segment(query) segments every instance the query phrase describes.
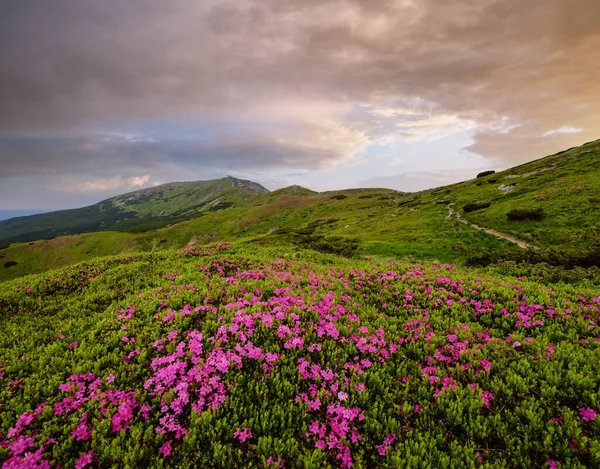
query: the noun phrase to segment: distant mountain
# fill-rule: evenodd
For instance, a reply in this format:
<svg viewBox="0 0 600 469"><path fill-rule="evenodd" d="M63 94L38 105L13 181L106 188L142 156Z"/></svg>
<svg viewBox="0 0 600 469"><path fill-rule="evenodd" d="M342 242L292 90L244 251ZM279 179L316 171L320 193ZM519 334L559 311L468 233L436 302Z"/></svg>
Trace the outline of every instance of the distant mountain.
<svg viewBox="0 0 600 469"><path fill-rule="evenodd" d="M135 232L159 228L243 204L257 195L269 192L265 187L251 181L241 180L230 176L222 179L203 181L169 183L120 195L83 208L57 211L41 214L18 217L0 221L0 245L89 232L110 230Z"/></svg>
<svg viewBox="0 0 600 469"><path fill-rule="evenodd" d="M293 185L291 186L285 187L271 192L271 196L289 195L298 196L312 196L318 194L318 192L308 189L298 185Z"/></svg>
<svg viewBox="0 0 600 469"><path fill-rule="evenodd" d="M48 212L48 210L0 210L0 221L9 219L17 217L21 217L44 213Z"/></svg>

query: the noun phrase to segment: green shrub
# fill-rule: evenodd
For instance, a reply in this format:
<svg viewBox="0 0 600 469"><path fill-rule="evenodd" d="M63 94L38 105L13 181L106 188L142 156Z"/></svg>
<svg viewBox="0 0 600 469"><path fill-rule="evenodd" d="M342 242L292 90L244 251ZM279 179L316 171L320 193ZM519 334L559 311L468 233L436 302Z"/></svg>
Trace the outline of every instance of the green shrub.
<svg viewBox="0 0 600 469"><path fill-rule="evenodd" d="M18 263L15 261L8 261L4 263L4 268L9 268L17 265Z"/></svg>
<svg viewBox="0 0 600 469"><path fill-rule="evenodd" d="M595 242L586 249L565 248L557 249L556 248L535 250L521 250L501 251L493 249L485 249L479 250L468 258L466 262L467 266L485 266L498 265L504 262L513 262L520 265L530 265L545 264L550 266L561 267L567 269L581 268L600 267L600 242Z"/></svg>
<svg viewBox="0 0 600 469"><path fill-rule="evenodd" d="M491 202L487 201L489 202L480 202L470 203L463 206L464 213L465 212L471 212L483 209L490 207L491 203Z"/></svg>
<svg viewBox="0 0 600 469"><path fill-rule="evenodd" d="M542 219L543 215L543 208L537 208L535 209L513 209L507 213L507 218L509 221L528 220L534 220L538 221Z"/></svg>
<svg viewBox="0 0 600 469"><path fill-rule="evenodd" d="M342 194L338 194L330 197L330 200L342 200L347 198L347 196Z"/></svg>
<svg viewBox="0 0 600 469"><path fill-rule="evenodd" d="M478 174L477 175L476 177L479 178L487 176L495 173L495 170L487 170L489 171L485 171Z"/></svg>

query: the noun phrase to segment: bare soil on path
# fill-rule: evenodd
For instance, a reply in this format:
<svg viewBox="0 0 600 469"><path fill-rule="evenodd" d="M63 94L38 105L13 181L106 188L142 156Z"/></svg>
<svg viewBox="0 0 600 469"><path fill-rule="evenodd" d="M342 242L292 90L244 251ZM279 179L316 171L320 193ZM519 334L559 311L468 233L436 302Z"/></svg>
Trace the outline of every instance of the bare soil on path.
<svg viewBox="0 0 600 469"><path fill-rule="evenodd" d="M468 225L480 231L483 231L489 234L516 244L520 247L524 249L539 249L538 247L525 241L508 234L500 232L490 228L486 228L473 223L460 216L452 207L453 204L449 204L445 206L448 210L448 214L447 219L455 219L460 222L464 224Z"/></svg>

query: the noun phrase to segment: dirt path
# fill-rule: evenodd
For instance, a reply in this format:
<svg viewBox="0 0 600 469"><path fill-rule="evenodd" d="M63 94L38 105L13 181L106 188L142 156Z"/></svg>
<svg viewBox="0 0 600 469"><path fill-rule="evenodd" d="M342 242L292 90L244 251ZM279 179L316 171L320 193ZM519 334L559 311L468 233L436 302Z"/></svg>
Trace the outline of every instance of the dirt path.
<svg viewBox="0 0 600 469"><path fill-rule="evenodd" d="M471 222L465 219L458 214L452 207L453 204L449 204L445 206L448 210L448 214L447 219L455 219L462 223L470 226L478 230L483 231L499 238L504 239L511 242L516 244L520 247L524 249L539 249L538 247L518 238L514 237L514 236L499 232L493 229L487 228L482 227Z"/></svg>

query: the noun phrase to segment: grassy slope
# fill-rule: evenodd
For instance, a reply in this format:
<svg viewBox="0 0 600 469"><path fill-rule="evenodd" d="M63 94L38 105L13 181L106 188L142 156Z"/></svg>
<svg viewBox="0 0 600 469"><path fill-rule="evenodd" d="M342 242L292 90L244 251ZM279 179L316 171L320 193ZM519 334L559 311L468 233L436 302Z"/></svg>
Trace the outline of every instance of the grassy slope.
<svg viewBox="0 0 600 469"><path fill-rule="evenodd" d="M100 233L25 244L17 244L0 251L0 265L12 260L18 262L17 266L0 269L0 280L13 278L105 254L184 247L191 242L205 243L217 240L233 240L261 245L280 245L290 242L281 232L305 229L310 222L327 221L314 228L314 235L333 239L337 237L356 240L359 244L357 254L377 258L395 258L407 260L435 260L461 263L473 250L484 248L507 250L519 249L514 245L447 218L446 203L451 202L464 217L478 224L517 236L543 247L564 246L578 248L587 246L599 230L597 199L600 192L600 140L574 149L483 178L413 194L405 194L385 189L359 189L322 193L292 188L258 196L240 205L166 228L137 234ZM545 210L543 221L506 222L506 212L516 208L534 208L539 206ZM461 210L466 203L492 201L490 208L465 214ZM505 194L497 188L501 185L516 184L515 190Z"/></svg>
<svg viewBox="0 0 600 469"><path fill-rule="evenodd" d="M594 240L600 229L600 141L595 141L559 154L548 157L477 180L469 181L453 190L453 199L459 209L467 203L486 201L491 201L492 205L486 209L466 214L466 218L478 224L512 234L540 246L563 246L576 248L585 246ZM545 214L541 221L515 221L507 223L506 214L510 209L529 209L542 208ZM513 190L505 194L497 188L501 185L516 185ZM490 184L490 180L496 181Z"/></svg>

